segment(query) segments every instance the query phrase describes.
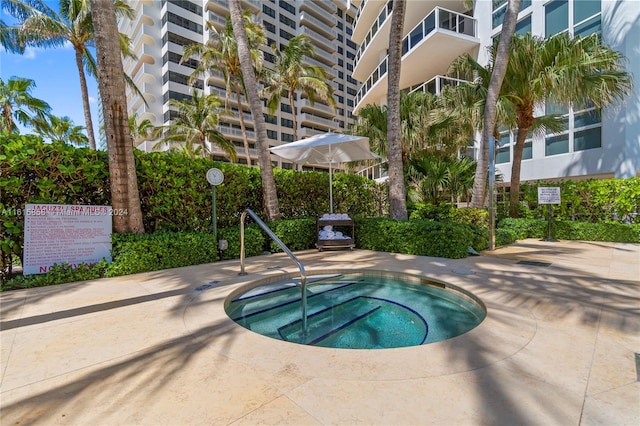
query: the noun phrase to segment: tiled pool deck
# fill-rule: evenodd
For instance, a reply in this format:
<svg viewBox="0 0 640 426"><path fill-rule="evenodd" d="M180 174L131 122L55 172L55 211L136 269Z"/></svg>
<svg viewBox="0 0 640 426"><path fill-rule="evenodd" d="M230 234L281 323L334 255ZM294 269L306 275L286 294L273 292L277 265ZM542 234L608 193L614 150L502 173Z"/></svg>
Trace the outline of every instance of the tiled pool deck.
<svg viewBox="0 0 640 426"><path fill-rule="evenodd" d="M250 333L227 318L222 307L226 296L245 281L296 271L295 265L283 254L247 258L247 277L238 277L239 262L233 261L0 294L1 312L1 368L0 421L1 425L56 424L95 425L289 424L474 425L640 425L640 388L637 355L640 351L640 245L592 242L546 242L530 239L480 256L456 260L362 251L308 251L296 253L310 273L326 269L374 269L432 276L471 291L486 303L489 315L481 325L463 336L426 346L381 350L339 350L291 344ZM518 264L520 260L550 262L547 267ZM205 291L193 291L211 280L220 282Z"/></svg>

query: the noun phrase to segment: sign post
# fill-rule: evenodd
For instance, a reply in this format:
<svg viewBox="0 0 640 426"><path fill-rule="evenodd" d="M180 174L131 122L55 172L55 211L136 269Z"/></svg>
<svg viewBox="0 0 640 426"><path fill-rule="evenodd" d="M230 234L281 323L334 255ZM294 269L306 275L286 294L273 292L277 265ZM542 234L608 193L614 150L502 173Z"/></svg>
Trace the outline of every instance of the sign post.
<svg viewBox="0 0 640 426"><path fill-rule="evenodd" d="M212 188L212 230L214 237L217 242L217 222L216 201L216 197L215 188L223 182L224 178L222 171L216 168L212 168L207 171L206 176L207 181L211 184Z"/></svg>
<svg viewBox="0 0 640 426"><path fill-rule="evenodd" d="M492 134L489 138L489 152L488 189L488 193L489 201L488 199L489 221L489 250L491 251L495 250L495 138Z"/></svg>
<svg viewBox="0 0 640 426"><path fill-rule="evenodd" d="M549 242L557 241L552 238L552 204L560 205L560 187L538 187L538 204L548 204L548 231L547 238L543 241L551 241Z"/></svg>

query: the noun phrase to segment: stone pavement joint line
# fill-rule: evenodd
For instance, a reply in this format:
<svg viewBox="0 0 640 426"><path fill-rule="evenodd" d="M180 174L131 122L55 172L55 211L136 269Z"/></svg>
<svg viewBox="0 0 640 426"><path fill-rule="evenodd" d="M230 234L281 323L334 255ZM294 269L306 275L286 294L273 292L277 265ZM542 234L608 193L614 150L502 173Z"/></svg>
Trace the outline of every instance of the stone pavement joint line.
<svg viewBox="0 0 640 426"><path fill-rule="evenodd" d="M231 321L223 311L227 296L253 281L295 276L298 268L283 253L247 258L247 276L240 277L238 260L47 287L0 293L0 423L8 425L185 425L200 424L223 425L285 424L298 425L449 425L453 424L638 425L640 412L640 244L567 241L549 242L529 239L477 256L457 260L365 251L304 251L296 253L310 274L357 270L393 271L429 277L463 288L479 297L487 307L487 317L478 327L457 338L422 346L380 350L343 350L293 344L257 335ZM543 267L518 262L551 263Z"/></svg>

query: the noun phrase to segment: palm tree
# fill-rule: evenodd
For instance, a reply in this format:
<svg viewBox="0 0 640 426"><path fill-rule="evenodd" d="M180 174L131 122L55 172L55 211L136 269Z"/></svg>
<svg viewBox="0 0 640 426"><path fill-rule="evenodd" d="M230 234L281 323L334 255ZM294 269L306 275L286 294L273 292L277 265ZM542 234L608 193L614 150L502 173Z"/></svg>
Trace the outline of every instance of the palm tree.
<svg viewBox="0 0 640 426"><path fill-rule="evenodd" d="M287 98L291 107L293 126L293 139L298 141L297 128L297 121L295 103L295 94L298 89L308 98L312 105L317 98L326 102L335 110L336 102L333 96L333 88L328 82L328 77L326 72L322 67L304 64L304 57L313 57L315 50L307 35L301 34L290 39L285 47L280 51L275 44L271 46L274 52L275 60L272 70L265 70L265 87L264 92L267 98L267 105L271 115L277 110L282 98Z"/></svg>
<svg viewBox="0 0 640 426"><path fill-rule="evenodd" d="M232 25L237 41L238 54L244 81L257 135L257 142L259 153L259 161L263 190L263 196L266 209L267 219L271 221L278 220L280 216L277 193L273 171L265 122L262 110L262 104L258 92L247 34L244 28L240 0L229 0L229 6Z"/></svg>
<svg viewBox="0 0 640 426"><path fill-rule="evenodd" d="M112 208L116 214L112 215L114 231L118 233L130 232L135 233L144 233L144 229L138 189L135 162L128 123L126 99L119 36L114 5L112 1L91 0L92 23L94 27L97 56L98 83L103 110L108 153Z"/></svg>
<svg viewBox="0 0 640 426"><path fill-rule="evenodd" d="M406 201L406 193L404 180L401 133L399 84L400 80L402 49L403 28L406 6L406 0L395 0L393 4L393 11L390 32L388 63L388 89L387 93L388 115L387 141L388 145L389 185L390 216L393 219L408 220Z"/></svg>
<svg viewBox="0 0 640 426"><path fill-rule="evenodd" d="M94 44L94 31L89 4L86 0L59 0L59 13L54 10L43 0L2 0L2 8L18 20L18 24L14 26L4 26L0 28L3 34L0 38L4 47L9 51L23 54L27 46L48 48L63 47L69 42L74 49L76 63L79 75L86 127L89 139L89 145L92 149L96 148L85 72L85 68L90 75L96 75L96 62L88 48ZM131 18L135 16L133 10L123 0L116 0L113 5L118 14ZM115 40L119 40L122 36L118 33ZM126 46L128 47L128 43L123 43L119 48Z"/></svg>
<svg viewBox="0 0 640 426"><path fill-rule="evenodd" d="M227 95L231 92L235 93L237 103L247 165L251 167L251 160L244 116L243 94L246 94L243 81L236 40L230 17L227 17L225 28L219 33L211 22L206 23L213 36L207 44L194 44L186 47L182 59L185 60L192 56L200 57L200 63L192 75L192 79L211 69L222 72L225 82ZM242 17L243 22L247 35L252 63L258 71L262 65L262 51L258 48L266 42L263 27L254 21L250 12L246 11Z"/></svg>
<svg viewBox="0 0 640 426"><path fill-rule="evenodd" d="M161 137L161 141L154 146L154 150L166 146L173 147L183 145L185 153L201 153L202 157L212 154L212 149L209 149L207 142L220 148L234 161L237 157L234 144L226 138L217 128L221 102L218 96L214 94L206 95L199 94L197 90L193 89L191 97L182 100L170 99L169 106L176 108L178 115L167 125L158 127L155 131L155 136Z"/></svg>
<svg viewBox="0 0 640 426"><path fill-rule="evenodd" d="M88 144L88 139L83 126L75 125L70 117L59 117L51 115L46 119L37 119L33 121L35 132L45 139L48 139L52 142L71 144L78 146L84 146Z"/></svg>
<svg viewBox="0 0 640 426"><path fill-rule="evenodd" d="M33 80L16 77L10 77L5 84L4 80L0 79L0 107L2 110L2 114L0 118L0 131L14 132L18 130L16 121L23 125L30 125L34 119L43 119L49 114L51 107L44 101L31 96L31 92L35 87L35 83Z"/></svg>
<svg viewBox="0 0 640 426"><path fill-rule="evenodd" d="M517 35L513 37L512 48L498 104L512 117L505 123L508 128L517 129L517 134L513 157L510 190L510 216L518 217L521 160L527 135L545 130L554 131L559 130L562 122L559 116L551 114L539 117L534 117L534 108L547 100L559 106L574 106L579 107L594 106L602 108L622 98L631 90L631 76L623 70L623 56L600 43L598 36L594 34L585 38L578 37L572 38L564 32L545 40L528 34L523 36ZM456 63L459 69L480 70L481 66L471 58L466 57ZM490 75L497 56L495 44L490 51L492 59L481 76ZM486 81L478 80L479 86L486 85Z"/></svg>
<svg viewBox="0 0 640 426"><path fill-rule="evenodd" d="M493 58L495 65L491 73L484 110L482 134L478 154L471 207L480 208L484 207L485 193L487 186L487 179L489 144L489 139L495 128L497 113L497 104L500 91L505 75L510 51L511 41L515 32L517 17L520 7L521 0L509 0L503 22L497 49ZM492 211L489 216L494 216Z"/></svg>
<svg viewBox="0 0 640 426"><path fill-rule="evenodd" d="M136 111L131 115L129 115L128 120L130 132L132 139L134 148L151 137L154 127L153 123L149 119L145 119L138 122L138 115Z"/></svg>

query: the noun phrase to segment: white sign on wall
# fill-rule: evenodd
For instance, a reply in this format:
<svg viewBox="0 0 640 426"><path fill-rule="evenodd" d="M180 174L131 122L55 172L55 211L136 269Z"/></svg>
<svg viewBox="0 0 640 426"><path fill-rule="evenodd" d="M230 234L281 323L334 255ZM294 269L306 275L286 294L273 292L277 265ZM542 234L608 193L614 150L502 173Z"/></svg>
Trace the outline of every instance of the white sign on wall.
<svg viewBox="0 0 640 426"><path fill-rule="evenodd" d="M89 265L99 262L104 258L111 262L112 206L65 205L43 204L26 204L24 212L24 246L23 275L35 274L48 272L54 264L66 263L74 267L84 264Z"/></svg>
<svg viewBox="0 0 640 426"><path fill-rule="evenodd" d="M538 187L538 204L561 204L560 191L560 187Z"/></svg>

